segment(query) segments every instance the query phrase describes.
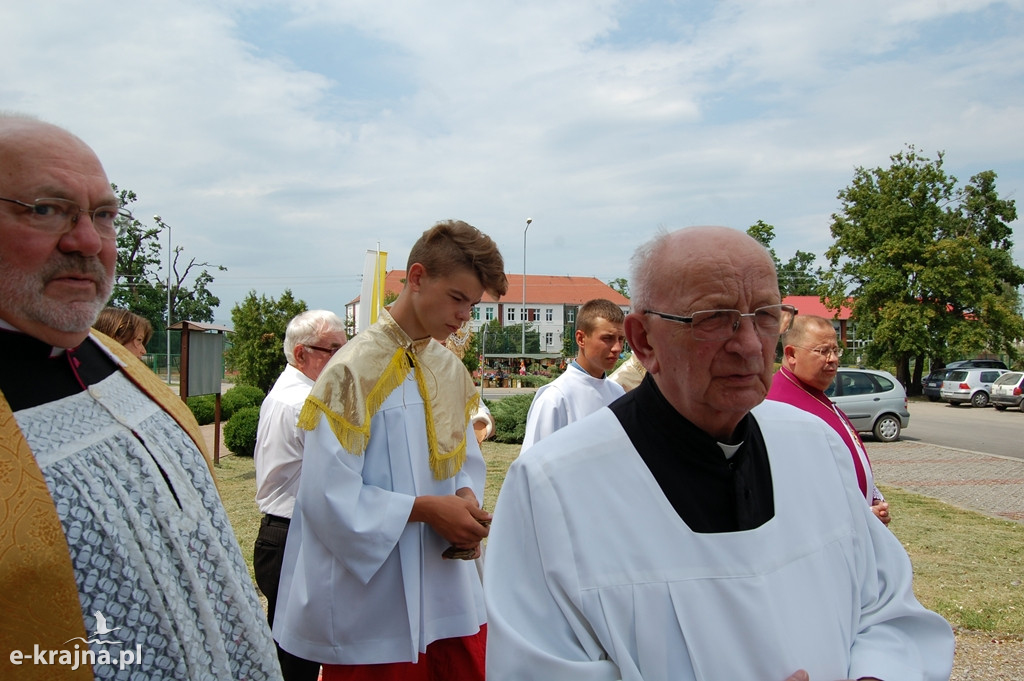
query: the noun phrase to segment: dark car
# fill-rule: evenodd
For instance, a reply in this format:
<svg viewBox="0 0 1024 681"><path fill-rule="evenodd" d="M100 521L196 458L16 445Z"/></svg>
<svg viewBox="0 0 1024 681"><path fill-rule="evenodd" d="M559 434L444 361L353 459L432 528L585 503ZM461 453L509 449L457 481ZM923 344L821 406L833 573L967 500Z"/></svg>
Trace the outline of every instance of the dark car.
<svg viewBox="0 0 1024 681"><path fill-rule="evenodd" d="M947 369L941 369L936 371L932 371L922 382L923 393L930 401L935 402L940 401L940 389L947 373Z"/></svg>
<svg viewBox="0 0 1024 681"><path fill-rule="evenodd" d="M940 391L942 386L942 382L946 379L948 373L955 369L974 368L992 368L1007 369L1005 363L999 360L989 359L970 359L951 362L941 369L933 370L922 382L922 392L930 401L935 402L941 399Z"/></svg>
<svg viewBox="0 0 1024 681"><path fill-rule="evenodd" d="M1008 369L1005 363L1000 360L990 359L973 359L950 362L945 367L946 372L953 369L974 368L989 368Z"/></svg>

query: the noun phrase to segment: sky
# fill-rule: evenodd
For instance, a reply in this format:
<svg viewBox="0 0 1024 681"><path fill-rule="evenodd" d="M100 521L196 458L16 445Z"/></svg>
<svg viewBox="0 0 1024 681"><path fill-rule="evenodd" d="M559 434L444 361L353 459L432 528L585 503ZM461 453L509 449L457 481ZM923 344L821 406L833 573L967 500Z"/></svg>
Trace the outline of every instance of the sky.
<svg viewBox="0 0 1024 681"><path fill-rule="evenodd" d="M0 109L30 113L71 130L94 148L113 182L138 194L131 211L148 227L159 214L186 256L224 267L209 289L222 300L216 321L230 324L230 308L252 291L276 298L287 288L310 306L338 311L359 293L365 252L387 250L389 268L403 269L412 243L438 219L463 219L494 237L512 274L526 273L628 279L631 253L659 230L714 223L744 229L761 219L775 228L774 250L783 262L799 250L825 256L839 192L850 185L857 168L885 167L910 143L928 159L944 152L944 169L963 183L982 170L995 170L1001 198L1024 199L1024 0L876 0L566 1L196 0L49 0L0 3ZM1024 223L1013 222L1016 262L1024 265Z"/></svg>

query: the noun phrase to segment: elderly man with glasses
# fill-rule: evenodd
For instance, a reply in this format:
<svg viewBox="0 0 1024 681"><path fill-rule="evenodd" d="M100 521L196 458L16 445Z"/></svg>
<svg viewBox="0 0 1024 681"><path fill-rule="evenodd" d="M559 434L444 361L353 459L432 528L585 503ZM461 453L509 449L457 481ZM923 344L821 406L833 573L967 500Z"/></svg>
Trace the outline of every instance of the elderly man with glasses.
<svg viewBox="0 0 1024 681"><path fill-rule="evenodd" d="M119 342L90 330L111 293L117 252L115 219L124 214L97 156L83 141L64 130L30 117L0 112L0 452L0 678L279 679L280 675L269 629L233 531L219 497L202 433L183 401Z"/></svg>
<svg viewBox="0 0 1024 681"><path fill-rule="evenodd" d="M836 681L842 679L949 679L954 641L949 624L914 599L910 561L897 539L873 517L856 487L854 466L838 435L819 419L789 405L763 401L771 383L776 345L796 313L781 302L773 260L762 245L742 232L720 227L694 227L659 235L634 254L631 280L633 312L625 318L625 334L647 374L640 386L615 402L551 435L520 456L509 469L493 515L484 580L489 624L488 679L635 680Z"/></svg>
<svg viewBox="0 0 1024 681"><path fill-rule="evenodd" d="M836 431L850 451L856 472L858 487L868 502L874 514L887 526L890 521L889 506L875 484L867 451L856 430L846 416L828 397L824 392L835 380L843 349L838 346L836 332L830 320L817 316L802 316L795 319L790 329L782 336L783 350L783 363L774 377L767 399L791 404L820 418Z"/></svg>
<svg viewBox="0 0 1024 681"><path fill-rule="evenodd" d="M334 354L345 345L347 339L343 321L333 312L326 310L309 310L296 315L286 327L283 349L287 365L261 405L254 456L257 489L256 503L263 514L254 548L253 564L256 583L268 600L267 616L271 626L274 619L286 541L299 484L306 431L298 427L299 414L318 377ZM291 654L277 646L277 650L285 681L317 681L321 664Z"/></svg>

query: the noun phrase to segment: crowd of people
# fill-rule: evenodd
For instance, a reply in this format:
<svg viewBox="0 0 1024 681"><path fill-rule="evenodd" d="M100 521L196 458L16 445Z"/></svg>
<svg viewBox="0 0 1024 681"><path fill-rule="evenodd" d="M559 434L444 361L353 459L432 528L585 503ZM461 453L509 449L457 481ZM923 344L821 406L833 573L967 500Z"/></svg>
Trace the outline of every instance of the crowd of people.
<svg viewBox="0 0 1024 681"><path fill-rule="evenodd" d="M485 292L497 299L508 289L501 255L493 239L462 220L436 223L410 249L404 289L376 323L348 340L336 315L319 309L293 318L282 341L287 367L262 405L256 452L256 500L263 515L254 549L256 580L269 602L264 613L217 490L205 443L187 407L137 357L151 330L126 315L92 331L111 293L116 255L116 218L124 213L95 152L70 132L27 116L0 113L0 340L8 350L0 367L0 435L4 444L0 480L0 661L6 678L269 679L566 679L807 681L949 679L954 639L948 623L914 598L910 560L888 527L888 506L874 485L866 449L842 414L821 398L841 354L829 320L806 319L781 301L772 257L754 238L725 227L694 227L659 233L632 256L630 314L600 299L583 307L576 332L578 355L563 375L536 395L522 452L507 473L493 514L481 507L486 469L480 446L489 421L469 373L443 342L466 323ZM608 375L627 342L635 358L620 383ZM781 336L785 361L776 375L773 360Z"/></svg>

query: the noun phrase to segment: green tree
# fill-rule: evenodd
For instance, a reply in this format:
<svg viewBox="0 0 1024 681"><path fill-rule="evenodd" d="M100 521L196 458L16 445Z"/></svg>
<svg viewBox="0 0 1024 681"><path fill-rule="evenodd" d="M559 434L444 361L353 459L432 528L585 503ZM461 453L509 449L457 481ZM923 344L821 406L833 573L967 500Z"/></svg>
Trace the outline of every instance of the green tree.
<svg viewBox="0 0 1024 681"><path fill-rule="evenodd" d="M1024 281L1024 270L1012 262L1011 221L1017 218L1013 200L1000 200L995 188L995 173L989 170L974 176L964 190L957 189L957 180L943 170L943 152L933 160L921 155L911 144L891 158L890 168L856 168L852 184L838 193L842 209L832 217L831 233L835 241L825 254L833 268L824 275L823 291L830 300L842 301L852 296L853 315L864 338L866 327L874 339L866 349L868 362L895 364L897 376L913 394L918 393L925 360L940 363L953 356L971 356L985 350L1017 358L1016 342L1024 337L1024 326L1017 289Z"/></svg>
<svg viewBox="0 0 1024 681"><path fill-rule="evenodd" d="M611 288L627 298L629 298L629 287L627 279L620 277L612 280L607 283Z"/></svg>
<svg viewBox="0 0 1024 681"><path fill-rule="evenodd" d="M818 295L823 272L821 268L812 268L816 259L815 254L803 251L797 250L792 258L777 269L780 289L783 296L796 295Z"/></svg>
<svg viewBox="0 0 1024 681"><path fill-rule="evenodd" d="M781 297L793 295L818 295L818 291L822 274L821 268L811 269L817 257L813 253L797 250L792 258L784 264L780 261L772 245L775 238L775 227L760 220L747 229L747 234L754 238L768 250L776 269Z"/></svg>
<svg viewBox="0 0 1024 681"><path fill-rule="evenodd" d="M250 291L244 300L234 306L231 312L234 333L231 338L232 343L225 355L229 367L238 371L240 382L258 387L266 394L286 365L283 349L284 334L288 322L296 315L308 309L304 301L295 299L290 289L286 289L278 300Z"/></svg>
<svg viewBox="0 0 1024 681"><path fill-rule="evenodd" d="M769 252L777 271L780 269L781 263L777 256L772 244L775 238L775 227L759 219L756 223L750 226L747 230L747 234L763 245Z"/></svg>
<svg viewBox="0 0 1024 681"><path fill-rule="evenodd" d="M494 319L481 326L480 331L474 334L471 344L476 354L480 354L482 349L486 350L487 355L520 353L522 345L522 324L502 326L500 319ZM540 336L539 331L533 330L529 324L526 329L526 353L540 353ZM486 347L482 347L485 341ZM484 337L486 330L486 340Z"/></svg>
<svg viewBox="0 0 1024 681"><path fill-rule="evenodd" d="M155 330L149 349L155 353L166 353L166 324L168 309L166 272L159 272L167 263L162 254L161 236L168 226L156 217L157 227L148 227L135 218L119 218L118 224L115 284L110 301L112 305L128 309L151 321ZM212 322L220 300L209 289L214 280L207 267L225 271L225 267L197 261L194 257L184 262L183 247L174 248L171 265L171 289L170 312L171 324L183 320ZM112 189L126 207L137 201L137 195L131 189L119 189L116 184L111 184Z"/></svg>

